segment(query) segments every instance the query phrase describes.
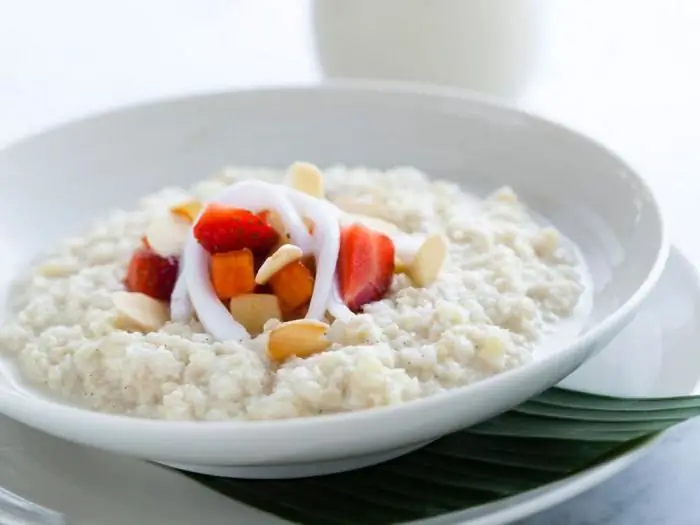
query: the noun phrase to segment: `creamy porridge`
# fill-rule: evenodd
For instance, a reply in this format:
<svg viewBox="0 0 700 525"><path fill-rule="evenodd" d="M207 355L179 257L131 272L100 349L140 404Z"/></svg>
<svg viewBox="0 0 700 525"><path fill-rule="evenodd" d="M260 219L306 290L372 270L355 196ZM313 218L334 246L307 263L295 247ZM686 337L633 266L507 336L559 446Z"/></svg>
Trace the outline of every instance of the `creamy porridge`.
<svg viewBox="0 0 700 525"><path fill-rule="evenodd" d="M335 167L321 174L312 165L295 164L287 173L257 169L232 168L187 190L169 188L144 199L137 210L116 212L95 225L85 236L67 239L51 256L39 262L18 301L16 317L0 330L0 349L15 356L21 372L30 382L94 410L151 418L212 420L285 418L355 410L407 401L471 383L529 362L546 339L566 329L566 337L574 337L578 325L572 323L586 289L582 263L553 227L540 227L508 187L479 202L448 181L432 181L412 167L383 172Z"/></svg>

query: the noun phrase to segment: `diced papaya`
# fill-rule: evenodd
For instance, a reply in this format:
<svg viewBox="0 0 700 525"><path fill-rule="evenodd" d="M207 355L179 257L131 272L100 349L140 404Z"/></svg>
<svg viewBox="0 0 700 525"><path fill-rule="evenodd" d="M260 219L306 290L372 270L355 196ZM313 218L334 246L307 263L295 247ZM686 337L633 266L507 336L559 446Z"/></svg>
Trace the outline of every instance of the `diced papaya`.
<svg viewBox="0 0 700 525"><path fill-rule="evenodd" d="M308 302L312 295L314 283L314 277L308 268L299 260L289 264L274 274L268 282L273 292L279 299L284 312L291 312Z"/></svg>
<svg viewBox="0 0 700 525"><path fill-rule="evenodd" d="M289 321L301 319L305 318L308 312L309 303L305 303L293 310L285 311L283 317L283 321Z"/></svg>
<svg viewBox="0 0 700 525"><path fill-rule="evenodd" d="M308 256L304 256L301 260L304 265L308 268L312 275L316 275L316 261L314 256L312 255L306 255Z"/></svg>
<svg viewBox="0 0 700 525"><path fill-rule="evenodd" d="M198 201L190 201L184 202L174 206L170 208L171 213L175 214L189 221L190 222L194 222L200 212L202 208L202 203Z"/></svg>
<svg viewBox="0 0 700 525"><path fill-rule="evenodd" d="M214 289L218 297L224 301L241 294L253 292L256 286L255 277L254 259L251 251L246 249L230 252L220 253L212 255L211 260L211 278Z"/></svg>

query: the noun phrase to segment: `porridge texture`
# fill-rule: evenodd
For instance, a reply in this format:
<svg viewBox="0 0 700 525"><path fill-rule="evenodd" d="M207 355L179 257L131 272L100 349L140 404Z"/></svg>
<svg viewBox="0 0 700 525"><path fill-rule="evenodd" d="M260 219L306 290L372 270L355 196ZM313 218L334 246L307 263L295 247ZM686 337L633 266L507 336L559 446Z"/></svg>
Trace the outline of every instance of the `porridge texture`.
<svg viewBox="0 0 700 525"><path fill-rule="evenodd" d="M215 342L195 320L188 324L168 323L157 332L143 333L116 330L112 292L122 290L127 263L153 216L184 198L210 199L232 182L251 178L280 182L284 173L270 170L231 168L187 190L170 188L143 199L137 211L118 211L95 225L84 237L70 238L34 268L17 300L15 318L0 330L0 349L15 356L23 375L31 382L91 409L149 418L206 420L287 418L361 409L403 402L464 385L529 362L540 339L555 330L561 319L572 315L583 291L579 264L572 252L564 248L557 230L537 225L512 191L505 187L480 202L447 181L432 181L414 168L399 168L385 172L337 167L324 171L327 197L341 206L348 198L410 233L442 231L449 241L449 258L437 281L425 288L414 288L406 275L396 274L388 296L345 322L332 322L329 335L334 344L329 350L304 359L294 358L280 364L267 360L265 334L245 342Z"/></svg>

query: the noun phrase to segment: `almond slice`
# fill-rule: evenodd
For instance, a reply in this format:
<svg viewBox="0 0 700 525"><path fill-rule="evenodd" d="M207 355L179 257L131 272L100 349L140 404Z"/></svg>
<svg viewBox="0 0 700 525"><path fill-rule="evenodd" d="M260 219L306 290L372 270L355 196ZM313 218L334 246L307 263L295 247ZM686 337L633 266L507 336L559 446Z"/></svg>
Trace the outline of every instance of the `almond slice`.
<svg viewBox="0 0 700 525"><path fill-rule="evenodd" d="M272 319L281 319L282 315L277 297L271 294L252 294L245 294L234 297L230 300L229 309L233 317L237 321L252 335L256 335L262 332L265 324Z"/></svg>
<svg viewBox="0 0 700 525"><path fill-rule="evenodd" d="M320 198L324 198L323 178L319 169L313 164L302 162L296 162L289 167L287 181L288 185L297 190L305 193L314 197Z"/></svg>
<svg viewBox="0 0 700 525"><path fill-rule="evenodd" d="M181 203L170 208L171 213L183 218L191 223L193 223L199 214L203 206L201 202L194 200Z"/></svg>
<svg viewBox="0 0 700 525"><path fill-rule="evenodd" d="M289 264L302 258L303 254L302 250L298 246L291 244L283 244L270 256L262 264L255 277L256 284L266 284L273 275Z"/></svg>
<svg viewBox="0 0 700 525"><path fill-rule="evenodd" d="M158 216L152 221L147 230L145 236L147 243L155 252L164 257L176 256L181 254L189 234L190 224L187 220L178 215L170 214Z"/></svg>
<svg viewBox="0 0 700 525"><path fill-rule="evenodd" d="M113 302L117 312L117 317L114 324L117 328L131 331L152 332L158 330L169 321L170 317L168 306L163 302L154 299L144 294L135 292L118 291L112 294Z"/></svg>
<svg viewBox="0 0 700 525"><path fill-rule="evenodd" d="M342 226L358 223L376 231L389 235L395 234L401 230L394 224L380 218L370 216L361 214L351 213L344 213L341 217L340 221Z"/></svg>
<svg viewBox="0 0 700 525"><path fill-rule="evenodd" d="M394 274L399 274L406 273L407 270L409 265L397 257L395 257L394 270Z"/></svg>
<svg viewBox="0 0 700 525"><path fill-rule="evenodd" d="M283 222L281 217L277 211L273 210L263 210L257 214L260 218L276 231L281 239L287 239L287 233L286 228Z"/></svg>
<svg viewBox="0 0 700 525"><path fill-rule="evenodd" d="M333 203L342 210L350 214L365 216L376 218L384 218L384 210L380 204L348 196L340 196L333 200Z"/></svg>
<svg viewBox="0 0 700 525"><path fill-rule="evenodd" d="M437 278L443 266L448 254L448 247L446 239L441 234L430 234L417 251L413 259L405 272L416 286L425 287L433 283Z"/></svg>
<svg viewBox="0 0 700 525"><path fill-rule="evenodd" d="M303 358L324 351L330 347L331 343L326 337L330 325L309 318L282 323L273 329L269 335L267 350L268 355L273 361L281 362L292 356Z"/></svg>
<svg viewBox="0 0 700 525"><path fill-rule="evenodd" d="M490 367L496 370L500 370L504 367L504 363L506 351L502 341L494 337L489 337L477 346L477 350L476 354L478 358Z"/></svg>

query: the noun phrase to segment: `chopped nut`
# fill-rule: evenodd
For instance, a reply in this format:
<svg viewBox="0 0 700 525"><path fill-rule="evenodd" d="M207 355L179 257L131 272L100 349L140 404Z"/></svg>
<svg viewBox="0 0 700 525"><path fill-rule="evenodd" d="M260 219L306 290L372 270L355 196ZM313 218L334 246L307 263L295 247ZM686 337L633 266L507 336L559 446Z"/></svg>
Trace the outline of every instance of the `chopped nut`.
<svg viewBox="0 0 700 525"><path fill-rule="evenodd" d="M146 239L148 246L161 256L168 257L178 255L182 252L189 234L190 224L187 220L178 215L172 214L157 216L151 223L146 232Z"/></svg>
<svg viewBox="0 0 700 525"><path fill-rule="evenodd" d="M287 240L287 232L285 226L279 213L274 210L265 210L258 213L258 216L270 226L277 232L281 240Z"/></svg>
<svg viewBox="0 0 700 525"><path fill-rule="evenodd" d="M277 272L289 264L300 259L303 255L301 248L292 244L284 244L277 249L274 253L263 262L255 277L256 284L265 284Z"/></svg>
<svg viewBox="0 0 700 525"><path fill-rule="evenodd" d="M273 329L269 335L267 351L269 358L280 363L293 355L302 358L327 350L331 344L326 335L329 329L329 325L320 321L308 319L302 319L283 323Z"/></svg>
<svg viewBox="0 0 700 525"><path fill-rule="evenodd" d="M494 337L489 337L480 344L476 354L478 358L494 369L499 370L503 369L503 363L505 356L505 349L502 341Z"/></svg>
<svg viewBox="0 0 700 525"><path fill-rule="evenodd" d="M378 218L384 218L384 212L381 205L377 203L364 201L359 199L347 196L340 196L333 201L334 204L341 209L349 214Z"/></svg>
<svg viewBox="0 0 700 525"><path fill-rule="evenodd" d="M229 307L231 313L235 320L239 322L252 335L256 335L262 332L266 323L272 319L281 319L282 316L277 297L271 294L254 294L245 294L234 297L230 300Z"/></svg>
<svg viewBox="0 0 700 525"><path fill-rule="evenodd" d="M156 300L142 293L132 292L120 291L114 293L112 297L114 305L117 311L117 317L114 324L116 328L132 331L150 332L159 330L170 318L169 310L166 303Z"/></svg>
<svg viewBox="0 0 700 525"><path fill-rule="evenodd" d="M296 162L289 168L287 180L288 185L297 190L318 198L324 198L323 178L319 169L312 164L301 162Z"/></svg>
<svg viewBox="0 0 700 525"><path fill-rule="evenodd" d="M399 227L383 219L360 214L348 213L344 213L341 217L341 225L345 226L346 225L357 223L361 224L371 229L390 236L400 231Z"/></svg>
<svg viewBox="0 0 700 525"><path fill-rule="evenodd" d="M395 257L394 269L394 273L397 274L406 273L407 270L409 265L397 257Z"/></svg>
<svg viewBox="0 0 700 525"><path fill-rule="evenodd" d="M193 223L199 214L203 206L201 202L194 200L190 201L187 201L174 206L170 208L171 213L183 218L191 223Z"/></svg>
<svg viewBox="0 0 700 525"><path fill-rule="evenodd" d="M416 286L423 287L428 286L436 280L440 272L447 257L448 249L447 242L443 236L439 234L430 234L420 247L405 272Z"/></svg>
<svg viewBox="0 0 700 525"><path fill-rule="evenodd" d="M75 263L52 261L48 261L37 268L38 273L45 277L65 277L76 272L76 271L79 266Z"/></svg>

